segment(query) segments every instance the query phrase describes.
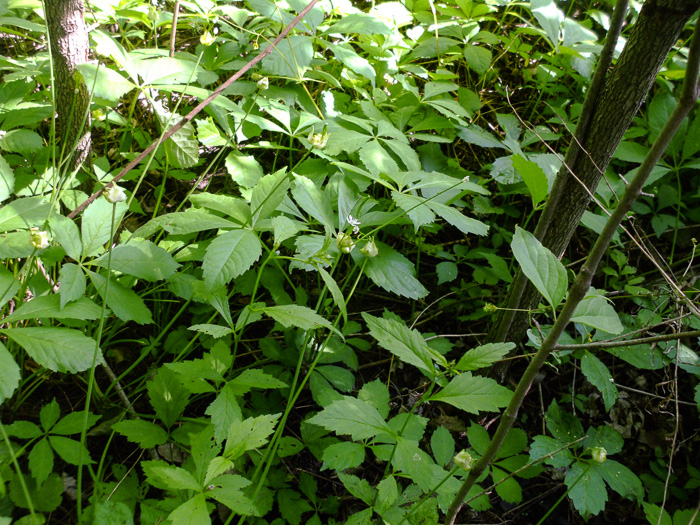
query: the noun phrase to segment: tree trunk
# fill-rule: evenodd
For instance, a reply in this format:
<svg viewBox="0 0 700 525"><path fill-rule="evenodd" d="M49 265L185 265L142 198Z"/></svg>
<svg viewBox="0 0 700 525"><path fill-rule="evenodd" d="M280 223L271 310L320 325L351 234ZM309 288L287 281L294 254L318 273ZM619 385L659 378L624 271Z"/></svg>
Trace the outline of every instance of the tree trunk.
<svg viewBox="0 0 700 525"><path fill-rule="evenodd" d="M543 228L544 234L540 241L558 257L562 256L591 199L589 194L594 192L618 145L652 86L661 67L688 20L700 6L700 0L646 0L627 44L607 80L593 114L583 145L585 151L579 153L571 169L578 180L563 166L559 173L554 187L561 185L561 196L557 200L551 216L556 218L556 223ZM532 284L528 282L518 302L509 301L508 308L515 308L526 311L517 312L508 326L508 320L501 314L490 335L492 340L521 342L529 326L528 310L536 308L541 297Z"/></svg>
<svg viewBox="0 0 700 525"><path fill-rule="evenodd" d="M61 158L71 156L68 165L71 171L77 169L88 157L91 146L89 103L90 99L88 89L81 76L76 75L76 66L87 62L89 49L88 33L84 18L84 0L46 0L46 17L49 33L54 73L54 86L57 114L57 132Z"/></svg>

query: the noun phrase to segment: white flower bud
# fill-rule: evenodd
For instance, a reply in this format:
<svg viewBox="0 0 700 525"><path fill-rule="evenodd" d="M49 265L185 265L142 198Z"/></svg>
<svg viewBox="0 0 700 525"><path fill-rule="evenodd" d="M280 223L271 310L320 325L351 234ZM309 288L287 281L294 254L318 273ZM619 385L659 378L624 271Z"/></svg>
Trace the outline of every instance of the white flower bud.
<svg viewBox="0 0 700 525"><path fill-rule="evenodd" d="M605 462L607 457L607 452L605 448L601 447L594 447L591 451L593 461L601 464Z"/></svg>
<svg viewBox="0 0 700 525"><path fill-rule="evenodd" d="M200 41L204 46L208 46L212 45L215 41L216 40L216 36L211 33L210 31L206 31L205 33L200 36Z"/></svg>
<svg viewBox="0 0 700 525"><path fill-rule="evenodd" d="M378 255L378 248L376 244L372 238L362 247L361 252L366 256L371 258Z"/></svg>
<svg viewBox="0 0 700 525"><path fill-rule="evenodd" d="M260 90L263 91L267 90L269 87L269 81L268 77L262 77L257 81L257 85Z"/></svg>
<svg viewBox="0 0 700 525"><path fill-rule="evenodd" d="M454 458L454 463L461 468L466 471L471 471L474 466L476 462L476 459L472 457L470 453L465 450L461 450Z"/></svg>
<svg viewBox="0 0 700 525"><path fill-rule="evenodd" d="M30 229L31 240L30 238L30 243L34 248L39 249L44 249L48 248L49 244L48 233L35 227Z"/></svg>
<svg viewBox="0 0 700 525"><path fill-rule="evenodd" d="M322 133L314 134L313 128L309 134L309 135L307 140L311 143L312 147L316 149L323 149L326 147L329 136L327 130Z"/></svg>
<svg viewBox="0 0 700 525"><path fill-rule="evenodd" d="M346 234L343 232L339 232L337 238L337 245L340 250L344 253L348 254L354 249L355 245L353 240L350 235Z"/></svg>
<svg viewBox="0 0 700 525"><path fill-rule="evenodd" d="M113 204L120 202L124 202L126 199L126 195L122 188L116 185L112 184L103 194L107 201Z"/></svg>

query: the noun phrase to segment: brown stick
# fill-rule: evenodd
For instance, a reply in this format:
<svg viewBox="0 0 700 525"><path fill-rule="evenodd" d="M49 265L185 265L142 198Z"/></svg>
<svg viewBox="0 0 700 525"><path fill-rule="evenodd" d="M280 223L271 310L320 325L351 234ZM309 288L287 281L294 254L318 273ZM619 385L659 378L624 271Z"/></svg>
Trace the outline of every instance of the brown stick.
<svg viewBox="0 0 700 525"><path fill-rule="evenodd" d="M227 88L236 81L252 67L273 51L276 47L313 7L319 0L312 0L277 37L271 44L221 85L184 117L123 168L104 188L94 193L67 216L71 219L79 214L105 191L120 180L161 144L191 120L198 114Z"/></svg>

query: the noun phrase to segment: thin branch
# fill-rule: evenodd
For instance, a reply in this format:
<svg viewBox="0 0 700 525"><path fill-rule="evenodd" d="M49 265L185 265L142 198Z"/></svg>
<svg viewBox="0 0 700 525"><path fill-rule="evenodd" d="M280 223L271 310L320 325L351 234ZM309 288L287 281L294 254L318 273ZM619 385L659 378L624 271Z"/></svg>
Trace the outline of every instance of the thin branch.
<svg viewBox="0 0 700 525"><path fill-rule="evenodd" d="M232 84L240 78L256 64L273 51L276 47L305 16L319 0L312 0L292 21L275 39L272 43L227 80L191 111L162 135L133 160L126 165L104 188L94 193L67 216L71 219L79 214L105 191L118 182L161 144L188 123L208 105Z"/></svg>
<svg viewBox="0 0 700 525"><path fill-rule="evenodd" d="M647 344L657 342L676 340L687 337L700 337L700 330L693 331L667 334L627 340L608 340L589 343L575 344L555 345L554 350L558 351L571 350L616 348L640 344Z"/></svg>

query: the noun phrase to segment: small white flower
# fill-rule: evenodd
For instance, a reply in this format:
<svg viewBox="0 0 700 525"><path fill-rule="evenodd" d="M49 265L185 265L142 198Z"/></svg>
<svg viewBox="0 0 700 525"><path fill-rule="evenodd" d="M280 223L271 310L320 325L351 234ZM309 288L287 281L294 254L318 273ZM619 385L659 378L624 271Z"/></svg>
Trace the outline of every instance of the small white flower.
<svg viewBox="0 0 700 525"><path fill-rule="evenodd" d="M353 227L353 234L357 235L360 231L359 227L361 223L358 219L354 218L352 215L348 215L347 219L346 217L346 222Z"/></svg>
<svg viewBox="0 0 700 525"><path fill-rule="evenodd" d="M205 33L200 36L200 43L205 46L209 46L213 44L216 40L216 36L211 33L210 31L206 31Z"/></svg>
<svg viewBox="0 0 700 525"><path fill-rule="evenodd" d="M339 249L344 253L348 254L355 248L355 244L351 237L343 232L339 232L337 238L336 242Z"/></svg>
<svg viewBox="0 0 700 525"><path fill-rule="evenodd" d="M324 130L322 133L314 134L314 130L312 129L307 139L311 144L313 148L318 149L324 149L327 144L329 136L328 132Z"/></svg>
<svg viewBox="0 0 700 525"><path fill-rule="evenodd" d="M466 176L461 180L466 183L470 181L470 176L468 175Z"/></svg>
<svg viewBox="0 0 700 525"><path fill-rule="evenodd" d="M120 202L124 202L126 199L126 195L123 189L116 185L112 184L104 193L104 197L105 197L107 201L113 204Z"/></svg>
<svg viewBox="0 0 700 525"><path fill-rule="evenodd" d="M31 240L30 238L30 243L34 248L39 249L44 249L48 248L49 244L48 234L47 231L41 230L35 226L30 229Z"/></svg>

